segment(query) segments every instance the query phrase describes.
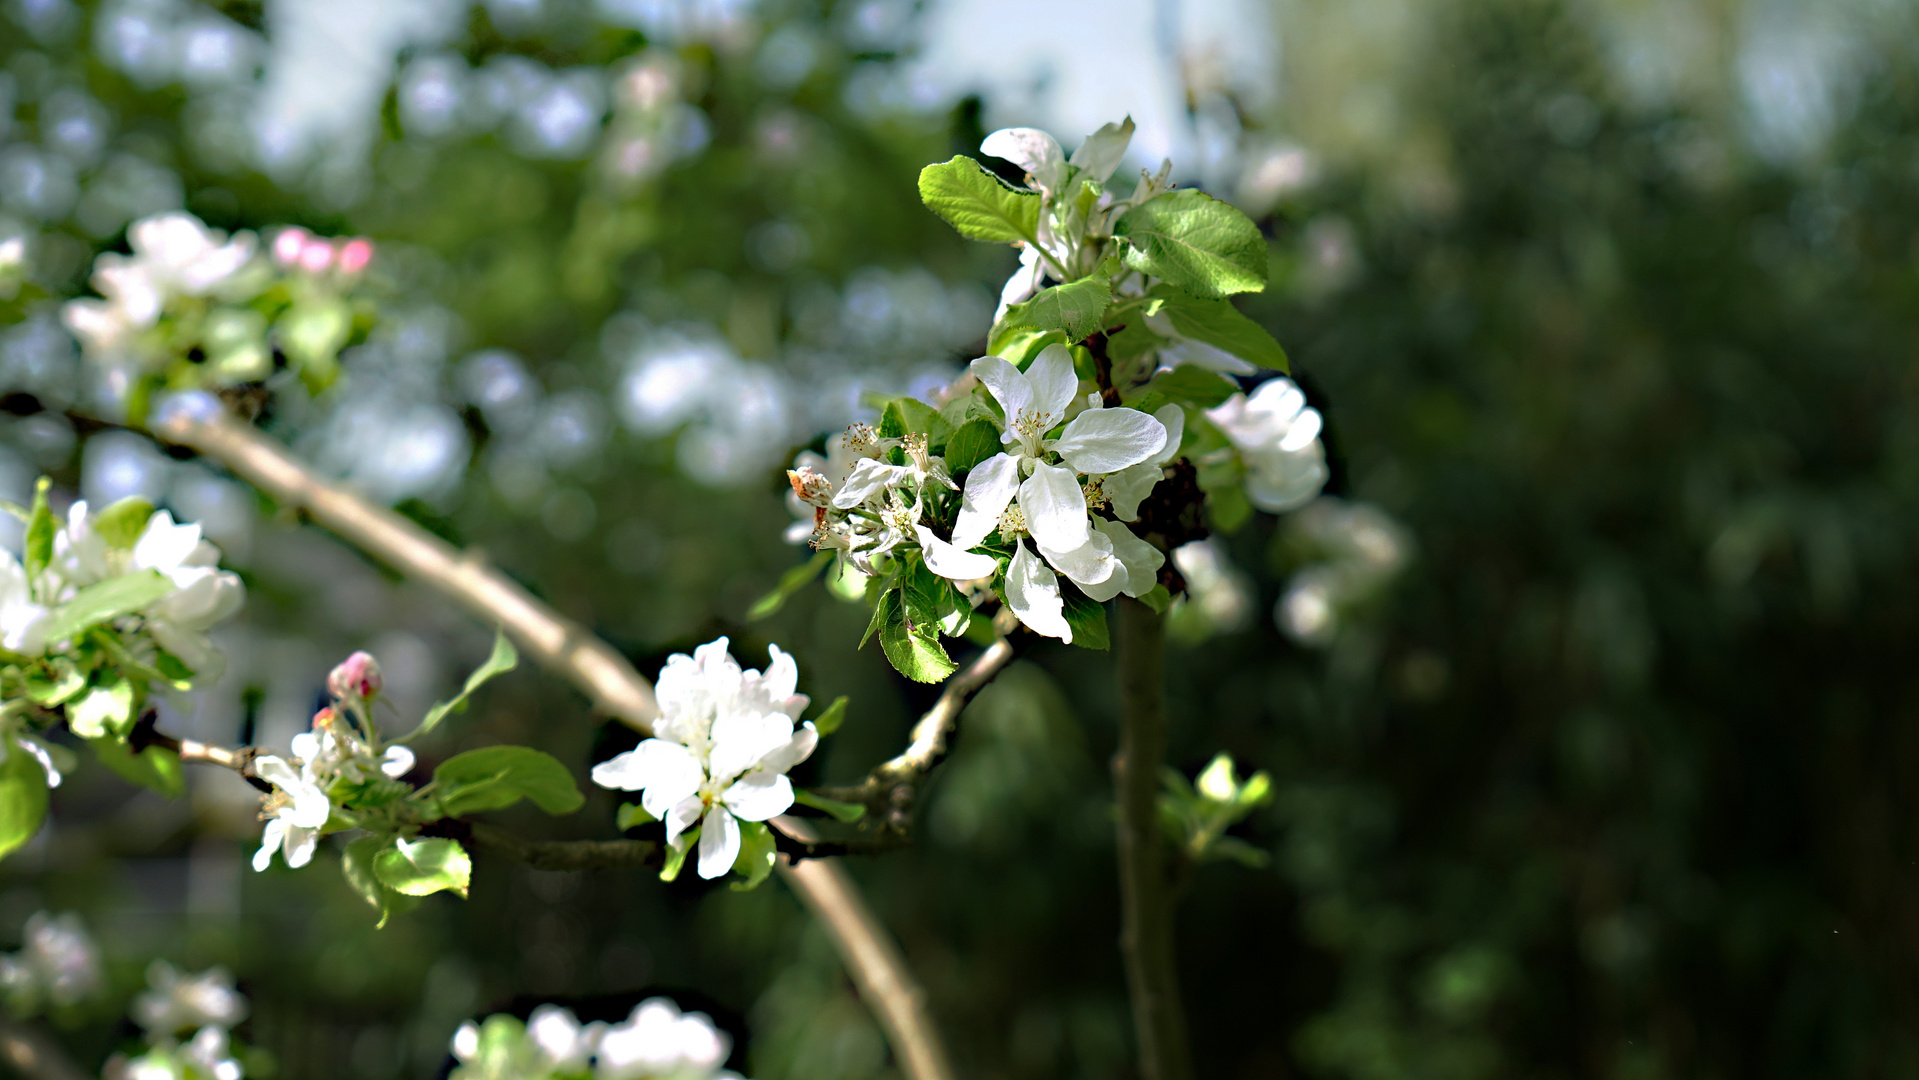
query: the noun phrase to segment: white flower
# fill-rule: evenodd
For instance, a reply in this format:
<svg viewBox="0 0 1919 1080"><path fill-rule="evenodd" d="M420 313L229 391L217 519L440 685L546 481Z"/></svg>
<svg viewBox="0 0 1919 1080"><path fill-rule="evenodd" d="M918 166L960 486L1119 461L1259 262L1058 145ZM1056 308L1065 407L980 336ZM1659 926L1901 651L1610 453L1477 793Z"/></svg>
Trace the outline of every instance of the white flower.
<svg viewBox="0 0 1919 1080"><path fill-rule="evenodd" d="M32 589L24 568L10 553L0 550L0 646L11 652L28 656L39 656L45 649L44 625L50 615L48 609L35 601Z"/></svg>
<svg viewBox="0 0 1919 1080"><path fill-rule="evenodd" d="M1034 187L1044 194L1057 192L1068 177L1068 163L1059 142L1049 133L1035 128L1008 128L998 130L988 135L979 147L982 153L1009 161L1021 167L1030 177Z"/></svg>
<svg viewBox="0 0 1919 1080"><path fill-rule="evenodd" d="M1140 505L1164 477L1164 467L1179 455L1186 421L1184 409L1176 404L1166 404L1153 415L1167 431L1165 446L1149 459L1104 477L1100 482L1102 491L1108 499L1115 517L1122 521L1137 520Z"/></svg>
<svg viewBox="0 0 1919 1080"><path fill-rule="evenodd" d="M297 869L310 861L318 842L320 831L331 815L331 803L326 793L316 782L310 767L297 771L281 757L267 755L255 759L254 773L279 789L264 798L263 818L267 820L260 848L252 859L255 871L263 871L270 865L273 854L283 849L287 865Z"/></svg>
<svg viewBox="0 0 1919 1080"><path fill-rule="evenodd" d="M654 723L655 737L593 768L592 780L603 787L642 792L641 806L665 823L670 844L697 823L701 826L698 873L708 879L723 876L737 859L741 844L738 821L762 822L785 811L795 799L785 772L810 756L818 741L812 722L793 727L810 699L795 692L798 668L790 655L771 645L767 672L743 671L727 652L728 640L723 637L698 648L691 657L679 653L669 658L656 686L662 714Z"/></svg>
<svg viewBox="0 0 1919 1080"><path fill-rule="evenodd" d="M23 1006L37 1007L43 1001L62 1006L74 1005L101 989L102 975L98 950L77 914L69 912L56 916L42 910L29 917L25 925L21 950L0 958L0 984Z"/></svg>
<svg viewBox="0 0 1919 1080"><path fill-rule="evenodd" d="M174 1034L184 1029L198 1029L208 1027L231 1028L245 1019L249 1010L246 998L235 989L232 973L218 966L191 976L185 975L165 959L153 961L147 970L148 990L136 996L128 1009L132 1017L153 1039Z"/></svg>
<svg viewBox="0 0 1919 1080"><path fill-rule="evenodd" d="M205 631L234 615L244 605L245 587L236 574L218 569L219 549L203 538L199 523L176 524L169 510L153 512L131 549L115 548L97 531L87 501L79 500L70 507L65 527L55 535L54 554L60 575L74 589L128 573L153 569L168 578L176 589L143 610L149 635L162 647L203 678L217 678L225 663Z"/></svg>
<svg viewBox="0 0 1919 1080"><path fill-rule="evenodd" d="M607 1028L599 1039L595 1073L596 1080L701 1080L734 1074L720 1071L730 1049L730 1040L702 1013L682 1013L675 1003L665 998L651 998L636 1007L625 1022Z"/></svg>
<svg viewBox="0 0 1919 1080"><path fill-rule="evenodd" d="M544 1004L535 1008L529 1017L526 1026L527 1039L538 1048L553 1072L574 1072L585 1068L599 1041L600 1031L599 1025L583 1026L570 1010L551 1004Z"/></svg>
<svg viewBox="0 0 1919 1080"><path fill-rule="evenodd" d="M256 237L244 232L229 239L224 232L208 229L192 215L175 212L149 217L133 224L127 231L133 255L104 254L96 261L92 284L107 300L75 299L63 307L62 318L89 353L110 355L124 351L139 333L155 325L172 295L199 297L215 292L253 259Z"/></svg>
<svg viewBox="0 0 1919 1080"><path fill-rule="evenodd" d="M241 1064L229 1055L229 1034L223 1027L209 1025L200 1029L193 1039L180 1051L180 1056L189 1067L188 1076L209 1078L213 1080L242 1080L244 1073Z"/></svg>
<svg viewBox="0 0 1919 1080"><path fill-rule="evenodd" d="M1246 490L1249 501L1266 512L1281 513L1301 506L1318 495L1328 476L1323 448L1318 440L1323 421L1319 413L1306 405L1305 394L1289 379L1281 377L1261 384L1250 397L1238 394L1205 414L1238 449L1247 469Z"/></svg>

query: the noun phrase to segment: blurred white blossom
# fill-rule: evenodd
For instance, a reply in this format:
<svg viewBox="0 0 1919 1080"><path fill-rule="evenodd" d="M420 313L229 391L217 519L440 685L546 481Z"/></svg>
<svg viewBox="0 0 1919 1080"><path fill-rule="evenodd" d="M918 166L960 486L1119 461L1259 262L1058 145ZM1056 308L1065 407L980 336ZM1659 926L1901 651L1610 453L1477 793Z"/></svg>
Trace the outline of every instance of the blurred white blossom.
<svg viewBox="0 0 1919 1080"><path fill-rule="evenodd" d="M1274 621L1283 632L1302 644L1321 647L1332 642L1358 609L1379 595L1410 559L1412 544L1406 529L1377 507L1323 496L1286 519L1286 543L1309 563L1291 576L1274 609Z"/></svg>
<svg viewBox="0 0 1919 1080"><path fill-rule="evenodd" d="M98 992L103 982L99 950L76 913L50 914L42 910L29 917L24 927L22 947L16 952L0 955L0 990L5 993L10 1008L18 1015L29 1015L47 1006L62 1007L74 1005Z"/></svg>
<svg viewBox="0 0 1919 1080"><path fill-rule="evenodd" d="M1318 411L1307 406L1305 395L1289 378L1279 377L1261 384L1251 395L1238 394L1205 414L1235 446L1245 467L1245 488L1248 499L1262 510L1279 514L1305 504L1320 492L1328 476L1323 449L1318 438L1323 423Z"/></svg>

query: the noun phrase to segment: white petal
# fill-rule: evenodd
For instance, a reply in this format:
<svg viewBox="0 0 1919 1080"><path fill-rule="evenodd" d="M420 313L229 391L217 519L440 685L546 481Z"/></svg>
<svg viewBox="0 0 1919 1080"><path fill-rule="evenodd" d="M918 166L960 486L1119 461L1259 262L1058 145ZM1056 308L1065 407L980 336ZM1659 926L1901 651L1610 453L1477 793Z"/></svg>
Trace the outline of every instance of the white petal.
<svg viewBox="0 0 1919 1080"><path fill-rule="evenodd" d="M286 831L284 843L284 857L288 866L297 869L306 865L311 859L317 847L319 833L317 828L303 828L296 824L290 824Z"/></svg>
<svg viewBox="0 0 1919 1080"><path fill-rule="evenodd" d="M794 804L793 788L788 777L781 773L754 770L732 785L722 795L722 800L735 816L744 821L764 821L785 811Z"/></svg>
<svg viewBox="0 0 1919 1080"><path fill-rule="evenodd" d="M254 764L255 775L287 791L303 782L299 774L286 760L274 755L264 755L256 758Z"/></svg>
<svg viewBox="0 0 1919 1080"><path fill-rule="evenodd" d="M1283 452L1293 453L1303 449L1319 436L1322 426L1322 416L1316 409L1307 408L1302 410L1278 443L1278 449Z"/></svg>
<svg viewBox="0 0 1919 1080"><path fill-rule="evenodd" d="M1037 248L1029 245L1021 251L1019 268L1009 277L1003 286L995 319L996 323L1002 319L1010 306L1023 302L1031 297L1038 291L1043 273L1040 254Z"/></svg>
<svg viewBox="0 0 1919 1080"><path fill-rule="evenodd" d="M997 527L1000 518L1019 488L1018 459L1004 452L978 464L968 475L961 506L952 535L952 546L963 550L975 547Z"/></svg>
<svg viewBox="0 0 1919 1080"><path fill-rule="evenodd" d="M1149 461L1107 476L1103 481L1103 488L1110 501L1112 511L1120 520L1131 521L1138 518L1140 505L1164 477L1164 467Z"/></svg>
<svg viewBox="0 0 1919 1080"><path fill-rule="evenodd" d="M777 713L738 712L722 715L715 719L712 730L712 747L708 760L708 773L717 784L725 784L734 777L755 767L767 755L784 746L792 738L793 726L790 717Z"/></svg>
<svg viewBox="0 0 1919 1080"><path fill-rule="evenodd" d="M201 540L201 526L197 523L176 526L169 511L161 510L152 515L133 549L133 566L142 569L173 570L183 566Z"/></svg>
<svg viewBox="0 0 1919 1080"><path fill-rule="evenodd" d="M1073 473L1061 468L1040 463L1020 486L1018 499L1029 532L1040 543L1055 550L1071 551L1086 543L1088 528L1085 495Z"/></svg>
<svg viewBox="0 0 1919 1080"><path fill-rule="evenodd" d="M860 460L832 498L833 505L839 509L851 509L882 493L888 488L903 482L907 476L908 470L871 458Z"/></svg>
<svg viewBox="0 0 1919 1080"><path fill-rule="evenodd" d="M1073 419L1052 446L1077 471L1090 474L1117 472L1150 459L1161 452L1168 439L1168 432L1160 420L1134 409L1120 407L1087 409Z"/></svg>
<svg viewBox="0 0 1919 1080"><path fill-rule="evenodd" d="M1033 391L1026 375L1009 362L997 356L984 356L971 361L970 370L988 390L1004 411L1008 430L1004 438L1010 443L1012 421L1021 412L1033 408Z"/></svg>
<svg viewBox="0 0 1919 1080"><path fill-rule="evenodd" d="M696 755L684 746L661 739L647 739L633 749L595 766L591 772L592 782L603 787L630 791L643 789L663 805L671 804L697 791L705 776L704 768Z"/></svg>
<svg viewBox="0 0 1919 1080"><path fill-rule="evenodd" d="M1069 163L1103 183L1110 177L1123 158L1135 129L1134 120L1129 116L1120 124L1108 123L1087 138L1073 154Z"/></svg>
<svg viewBox="0 0 1919 1080"><path fill-rule="evenodd" d="M734 816L720 805L714 805L705 816L699 846L699 859L698 870L700 877L711 880L725 875L737 859L741 845L739 825Z"/></svg>
<svg viewBox="0 0 1919 1080"><path fill-rule="evenodd" d="M467 1021L460 1026L452 1038L450 1046L453 1056L462 1062L470 1062L479 1054L479 1028L471 1021Z"/></svg>
<svg viewBox="0 0 1919 1080"><path fill-rule="evenodd" d="M1018 164L1041 188L1050 190L1059 184L1066 157L1057 140L1047 132L1032 128L1009 128L996 131L987 136L980 146L980 152Z"/></svg>
<svg viewBox="0 0 1919 1080"><path fill-rule="evenodd" d="M1170 403L1163 406L1153 414L1166 431L1166 444L1149 462L1163 466L1178 457L1184 435L1186 418L1184 408L1178 404Z"/></svg>
<svg viewBox="0 0 1919 1080"><path fill-rule="evenodd" d="M1165 556L1158 548L1140 538L1128 527L1117 522L1101 520L1095 525L1112 543L1114 555L1124 567L1126 582L1123 591L1130 596L1139 597L1152 590L1158 582L1158 570L1164 565Z"/></svg>
<svg viewBox="0 0 1919 1080"><path fill-rule="evenodd" d="M404 775L412 769L416 760L413 751L404 746L392 746L385 751L380 772L391 778L397 778Z"/></svg>
<svg viewBox="0 0 1919 1080"><path fill-rule="evenodd" d="M916 525L916 529L926 567L936 574L951 580L960 581L989 577L997 571L997 560L989 555L965 551L937 537L925 525Z"/></svg>
<svg viewBox="0 0 1919 1080"><path fill-rule="evenodd" d="M810 757L817 745L819 736L817 729L812 721L807 721L795 732L786 744L763 757L759 768L769 771L783 773Z"/></svg>
<svg viewBox="0 0 1919 1080"><path fill-rule="evenodd" d="M288 826L283 818L275 817L266 822L263 832L261 845L253 857L252 865L256 872L264 872L270 865L273 854L279 850L283 842Z"/></svg>
<svg viewBox="0 0 1919 1080"><path fill-rule="evenodd" d="M1033 408L1044 417L1042 430L1048 430L1064 419L1066 410L1077 394L1079 382L1070 353L1063 344L1054 343L1045 347L1029 366L1024 375L1031 387Z"/></svg>
<svg viewBox="0 0 1919 1080"><path fill-rule="evenodd" d="M1072 638L1071 627L1065 622L1056 574L1023 542L1013 557L1006 576L1004 600L1023 624L1036 633L1070 642Z"/></svg>
<svg viewBox="0 0 1919 1080"><path fill-rule="evenodd" d="M295 829L320 829L331 816L332 808L328 795L316 785L303 780L291 788L286 789L293 799L291 808L281 813Z"/></svg>
<svg viewBox="0 0 1919 1080"><path fill-rule="evenodd" d="M762 679L761 688L768 697L776 701L792 698L795 694L797 683L797 664L792 655L782 650L775 644L769 643L769 664Z"/></svg>
<svg viewBox="0 0 1919 1080"><path fill-rule="evenodd" d="M1091 596L1093 589L1118 577L1112 591L1103 596L1092 596L1098 600L1110 599L1124 582L1125 567L1114 557L1112 541L1103 532L1090 532L1086 543L1075 549L1064 551L1053 551L1040 544L1040 553L1053 568L1073 581Z"/></svg>
<svg viewBox="0 0 1919 1080"><path fill-rule="evenodd" d="M671 843L696 824L705 809L704 801L695 793L664 809L665 813L657 816L665 823L667 841Z"/></svg>

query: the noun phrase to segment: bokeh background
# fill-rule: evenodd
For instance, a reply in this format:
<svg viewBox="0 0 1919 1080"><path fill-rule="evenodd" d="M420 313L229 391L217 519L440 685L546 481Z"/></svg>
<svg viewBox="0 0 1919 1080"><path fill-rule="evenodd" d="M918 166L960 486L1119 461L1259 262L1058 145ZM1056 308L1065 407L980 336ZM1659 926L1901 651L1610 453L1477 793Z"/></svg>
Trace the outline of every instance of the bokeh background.
<svg viewBox="0 0 1919 1080"><path fill-rule="evenodd" d="M376 652L401 710L420 709L483 657L491 632L201 464L83 422L92 392L55 310L138 215L182 207L227 230L285 223L375 238L382 322L327 396L284 387L263 422L311 461L486 556L654 670L667 654L726 633L749 664L774 640L798 654L806 692L853 697L851 718L803 777L843 782L893 751L929 694L853 648L865 612L815 589L759 623L745 612L804 552L784 543L780 469L798 447L862 414L862 393L926 391L979 351L1012 252L963 242L916 202L914 173L1013 123L1077 137L1128 112L1141 124L1133 158L1238 202L1270 233L1274 287L1242 305L1278 335L1327 425L1334 501L1286 521L1257 516L1195 556L1173 672L1174 760L1190 774L1220 748L1275 776L1278 798L1235 833L1273 856L1266 869L1214 864L1193 876L1180 920L1181 962L1201 1073L1219 1077L1435 1078L1888 1077L1919 1076L1919 663L1919 211L1919 26L1904 0L348 0L8 0L0 9L0 232L28 240L25 275L0 302L0 496L19 500L45 471L63 499L142 493L204 523L251 588L222 684L174 704L164 724L182 735L283 746L315 707L326 668L353 646ZM742 1042L736 1065L761 1080L856 1080L897 1074L823 935L777 883L748 894L624 873L544 874L482 857L470 901L437 898L383 931L338 878L334 858L253 874L254 796L233 775L196 775L189 799L168 803L90 765L57 792L48 830L0 867L0 943L38 909L81 911L110 960L112 991L49 1022L89 1065L132 1035L119 1015L149 958L231 966L252 998L256 1076L430 1077L462 1018L549 999L616 1014L647 990L714 1012ZM1129 1077L1106 764L1114 742L1107 655L1039 647L981 696L925 809L918 847L853 866L922 978L967 1077ZM633 742L556 681L524 669L494 685L436 749L524 740L585 768ZM614 800L599 792L575 818L513 822L550 836L612 836Z"/></svg>

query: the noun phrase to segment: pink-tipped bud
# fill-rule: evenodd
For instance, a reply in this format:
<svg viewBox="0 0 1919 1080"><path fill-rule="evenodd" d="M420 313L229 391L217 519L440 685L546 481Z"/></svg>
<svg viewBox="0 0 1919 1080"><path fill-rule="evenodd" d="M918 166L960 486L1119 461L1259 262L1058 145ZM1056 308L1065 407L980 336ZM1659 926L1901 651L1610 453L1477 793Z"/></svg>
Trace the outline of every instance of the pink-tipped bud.
<svg viewBox="0 0 1919 1080"><path fill-rule="evenodd" d="M311 728L316 731L323 731L337 721L338 715L332 707L323 707L314 714L311 724Z"/></svg>
<svg viewBox="0 0 1919 1080"><path fill-rule="evenodd" d="M345 241L339 248L337 264L340 272L346 275L357 275L367 267L374 255L374 247L370 240L359 237Z"/></svg>
<svg viewBox="0 0 1919 1080"><path fill-rule="evenodd" d="M315 274L324 273L333 263L334 253L332 245L325 240L311 239L303 245L298 257L298 264L302 270Z"/></svg>
<svg viewBox="0 0 1919 1080"><path fill-rule="evenodd" d="M374 657L365 651L357 651L330 672L328 679L328 689L334 697L343 699L352 698L369 698L380 692L383 682L379 666Z"/></svg>
<svg viewBox="0 0 1919 1080"><path fill-rule="evenodd" d="M310 237L306 230L296 227L290 227L280 231L274 239L272 249L274 258L281 264L289 266L297 264Z"/></svg>

